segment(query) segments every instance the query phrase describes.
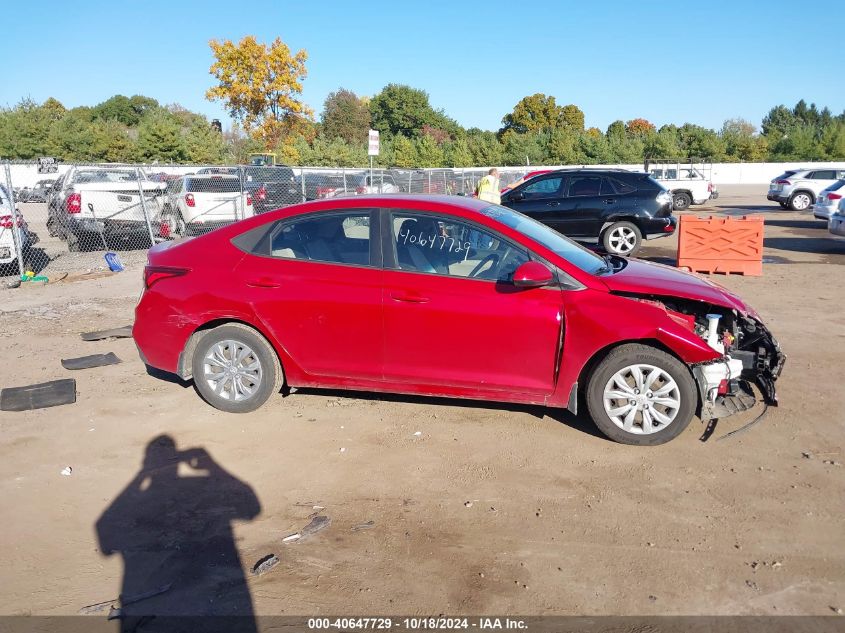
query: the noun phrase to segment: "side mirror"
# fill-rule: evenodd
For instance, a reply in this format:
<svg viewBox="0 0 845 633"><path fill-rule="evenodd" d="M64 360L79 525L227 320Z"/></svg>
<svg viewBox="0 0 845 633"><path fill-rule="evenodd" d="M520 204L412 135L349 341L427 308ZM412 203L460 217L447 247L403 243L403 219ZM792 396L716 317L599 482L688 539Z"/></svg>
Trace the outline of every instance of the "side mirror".
<svg viewBox="0 0 845 633"><path fill-rule="evenodd" d="M521 288L533 288L547 286L554 282L554 276L551 270L542 263L535 261L528 261L519 266L514 273L513 278L514 285Z"/></svg>

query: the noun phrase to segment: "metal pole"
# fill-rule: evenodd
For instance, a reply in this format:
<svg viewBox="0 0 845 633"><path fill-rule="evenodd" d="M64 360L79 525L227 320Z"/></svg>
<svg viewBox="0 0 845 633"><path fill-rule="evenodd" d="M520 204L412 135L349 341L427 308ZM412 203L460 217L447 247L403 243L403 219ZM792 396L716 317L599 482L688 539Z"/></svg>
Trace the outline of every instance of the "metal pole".
<svg viewBox="0 0 845 633"><path fill-rule="evenodd" d="M155 245L155 240L148 211L146 206L145 195L143 189L140 168L136 167L136 176L138 183L138 187L142 211L144 215L148 230L150 241L150 246Z"/></svg>
<svg viewBox="0 0 845 633"><path fill-rule="evenodd" d="M306 202L306 195L305 172L305 168L301 166L301 188L302 202Z"/></svg>
<svg viewBox="0 0 845 633"><path fill-rule="evenodd" d="M5 171L7 187L7 194L10 206L10 214L12 225L13 240L15 244L17 255L19 274L22 279L24 276L24 254L22 251L22 238L20 234L20 229L16 206L9 162L5 162Z"/></svg>
<svg viewBox="0 0 845 633"><path fill-rule="evenodd" d="M369 155L370 161L370 184L371 188L374 184L373 177L373 155Z"/></svg>
<svg viewBox="0 0 845 633"><path fill-rule="evenodd" d="M342 169L344 194L348 193L347 192L347 186L346 171L345 167L343 168Z"/></svg>

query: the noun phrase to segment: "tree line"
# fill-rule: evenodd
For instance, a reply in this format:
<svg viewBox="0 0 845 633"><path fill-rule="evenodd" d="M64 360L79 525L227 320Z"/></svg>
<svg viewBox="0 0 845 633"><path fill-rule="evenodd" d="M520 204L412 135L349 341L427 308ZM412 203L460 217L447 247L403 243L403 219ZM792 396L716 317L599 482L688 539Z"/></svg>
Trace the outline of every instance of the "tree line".
<svg viewBox="0 0 845 633"><path fill-rule="evenodd" d="M741 118L726 120L719 131L690 123L658 127L643 118L613 121L606 130L585 126L584 112L575 104L559 105L555 97L539 93L522 98L503 118L500 130L466 129L444 112L433 107L425 90L391 82L370 99L342 87L326 97L319 119L301 100L302 82L307 75L305 50L294 53L279 39L266 46L249 35L237 43L211 41L210 46L215 60L209 71L217 83L206 92L207 99L222 101L235 123L223 133L214 129L207 118L177 105L164 105L149 97L117 95L97 105L67 109L53 97L38 105L30 99L0 110L0 158L27 160L50 155L64 161L196 163L244 163L252 152L273 151L280 162L296 165L358 167L367 165L366 135L369 128L381 131L380 167L461 167L494 165L587 164L636 164L650 158L705 158L717 162L845 160L845 111L837 115L801 100L792 108L780 104L769 111L758 126Z"/></svg>

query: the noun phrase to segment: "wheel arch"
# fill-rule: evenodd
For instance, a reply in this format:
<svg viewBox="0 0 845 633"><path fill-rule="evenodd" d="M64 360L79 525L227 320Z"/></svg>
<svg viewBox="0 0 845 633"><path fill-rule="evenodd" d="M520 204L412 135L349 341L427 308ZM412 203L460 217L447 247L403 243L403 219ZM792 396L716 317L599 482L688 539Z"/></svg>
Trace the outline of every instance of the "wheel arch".
<svg viewBox="0 0 845 633"><path fill-rule="evenodd" d="M250 329L263 338L270 345L277 357L284 375L286 360L285 355L273 337L269 335L263 328L242 318L234 317L217 317L200 325L191 333L179 355L177 367L177 373L179 377L186 380L192 377L191 365L194 351L204 334L221 326L237 324Z"/></svg>
<svg viewBox="0 0 845 633"><path fill-rule="evenodd" d="M809 195L811 200L811 204L815 203L817 197L815 193L811 189L805 188L796 188L789 196L790 201L796 196L801 193L805 193Z"/></svg>
<svg viewBox="0 0 845 633"><path fill-rule="evenodd" d="M583 400L588 381L592 373L599 364L614 350L622 346L632 344L638 344L652 347L666 353L675 358L687 368L690 376L697 385L696 380L689 363L682 358L670 347L656 338L642 338L640 339L631 339L619 341L615 341L599 349L588 359L579 372L577 382L579 395L579 399ZM696 411L700 405L700 396L699 400L696 404ZM697 388L695 393L699 394Z"/></svg>

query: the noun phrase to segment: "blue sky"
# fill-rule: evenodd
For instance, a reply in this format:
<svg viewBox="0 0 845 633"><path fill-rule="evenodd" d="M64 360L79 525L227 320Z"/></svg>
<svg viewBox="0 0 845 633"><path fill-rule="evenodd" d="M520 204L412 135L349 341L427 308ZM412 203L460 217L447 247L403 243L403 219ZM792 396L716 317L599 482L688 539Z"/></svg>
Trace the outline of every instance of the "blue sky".
<svg viewBox="0 0 845 633"><path fill-rule="evenodd" d="M40 102L52 95L69 107L95 104L115 94L143 94L230 122L222 107L203 98L211 83L209 38L238 40L248 33L267 43L279 35L294 51L304 47L309 54L303 97L319 116L326 94L342 86L362 95L373 95L389 82L405 83L428 91L432 103L466 127L496 128L521 97L539 92L555 96L559 104L575 103L585 112L587 125L605 129L613 120L643 117L657 124L691 122L718 128L726 118L741 116L757 124L770 107L805 99L838 112L845 110L845 84L842 80L843 54L832 45L838 30L829 21L842 12L841 0L817 0L809 13L791 1L622 0L498 1L355 2L266 0L253 2L175 0L42 2L4 0L0 58L5 61L0 86L0 106L12 105L27 95Z"/></svg>

